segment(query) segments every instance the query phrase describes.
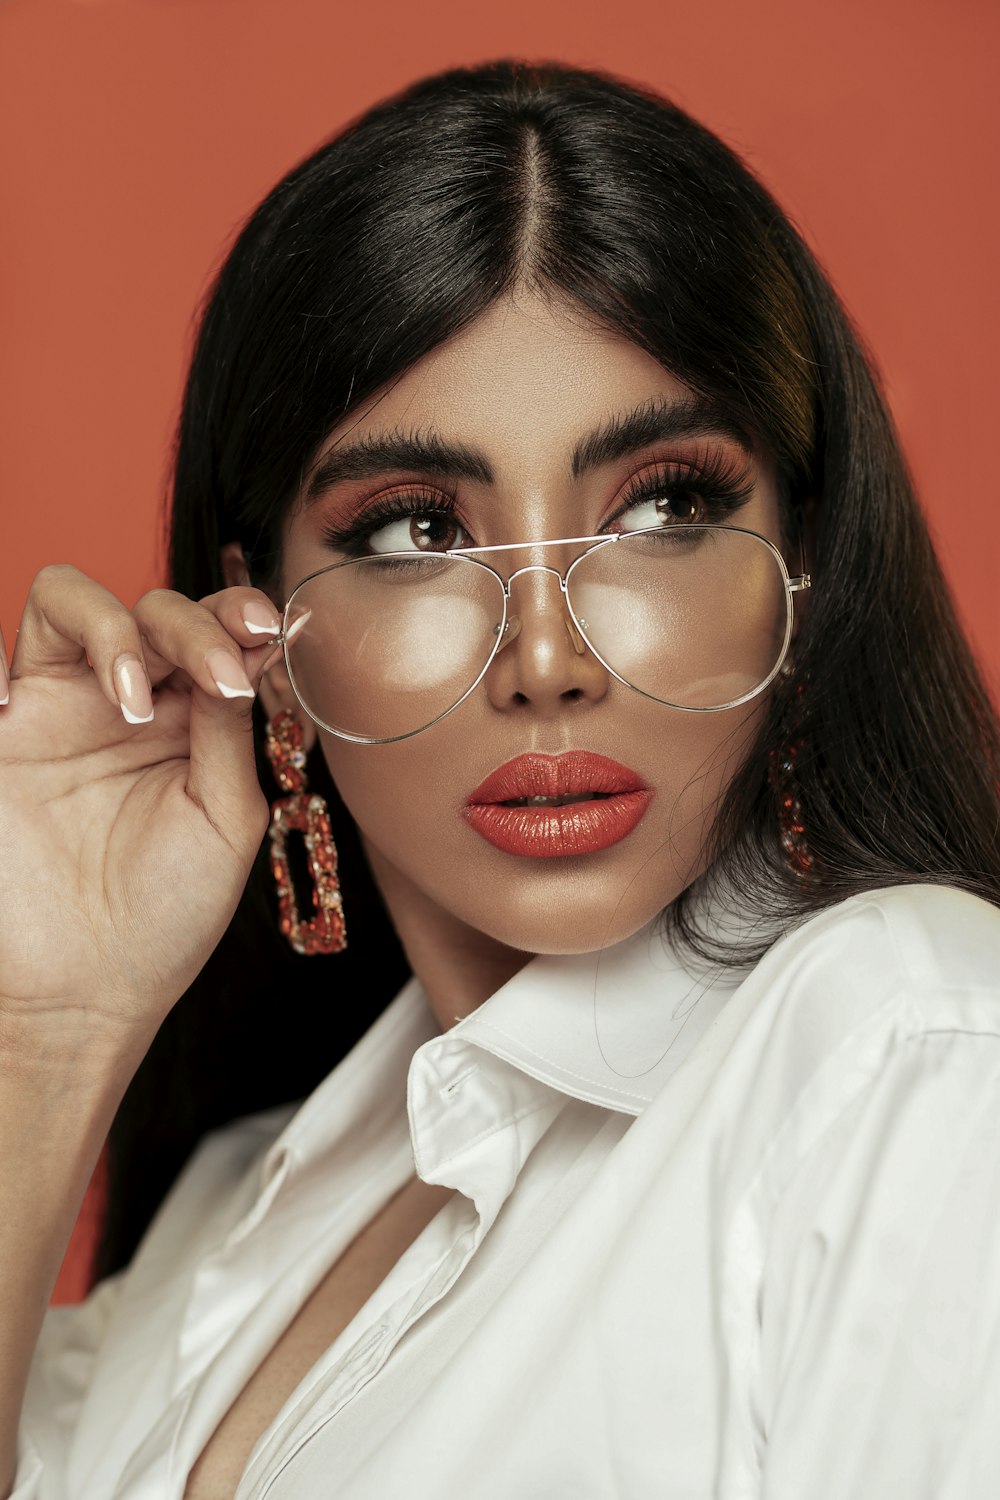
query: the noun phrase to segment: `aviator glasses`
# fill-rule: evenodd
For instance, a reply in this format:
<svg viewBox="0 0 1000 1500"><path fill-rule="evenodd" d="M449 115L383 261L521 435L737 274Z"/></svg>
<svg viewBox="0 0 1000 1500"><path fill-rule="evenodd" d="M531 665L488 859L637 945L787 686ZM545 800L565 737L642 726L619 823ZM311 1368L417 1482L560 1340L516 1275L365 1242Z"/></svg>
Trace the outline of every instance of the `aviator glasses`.
<svg viewBox="0 0 1000 1500"><path fill-rule="evenodd" d="M351 742L375 744L403 740L436 724L473 693L499 652L516 636L521 620L511 613L511 585L524 574L550 575L558 580L569 638L577 652L589 650L614 678L649 699L686 712L719 712L739 706L764 690L779 672L791 639L794 593L812 586L807 572L791 578L778 548L756 532L708 523L684 523L626 532L452 550L377 553L333 563L299 581L286 602L280 638L291 682L302 707L321 728ZM503 575L491 564L503 555L532 554L581 545L585 548L562 570L547 563L530 563Z"/></svg>

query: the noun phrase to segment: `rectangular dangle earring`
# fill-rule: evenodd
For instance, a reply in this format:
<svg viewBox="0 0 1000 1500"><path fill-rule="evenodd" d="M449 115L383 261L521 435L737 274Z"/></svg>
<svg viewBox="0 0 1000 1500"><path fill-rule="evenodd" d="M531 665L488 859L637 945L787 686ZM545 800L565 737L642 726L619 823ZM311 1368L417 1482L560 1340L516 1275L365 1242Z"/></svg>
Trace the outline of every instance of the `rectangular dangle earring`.
<svg viewBox="0 0 1000 1500"><path fill-rule="evenodd" d="M788 720L788 736L782 748L772 747L769 752L769 781L777 801L780 842L788 862L800 885L809 886L815 883L817 875L814 857L808 846L796 775L797 763L806 743L798 731L801 707L806 685L802 679L793 687L793 707ZM794 675L794 667L786 662L778 673L787 689Z"/></svg>
<svg viewBox="0 0 1000 1500"><path fill-rule="evenodd" d="M280 930L297 953L308 955L341 952L347 945L343 907L339 884L337 851L332 836L328 806L323 796L307 791L302 725L291 710L284 709L265 725L265 749L279 787L288 794L272 803L269 831L271 867L278 893ZM304 922L297 909L287 855L287 834L293 831L304 833L309 869L314 885L312 901L316 916Z"/></svg>

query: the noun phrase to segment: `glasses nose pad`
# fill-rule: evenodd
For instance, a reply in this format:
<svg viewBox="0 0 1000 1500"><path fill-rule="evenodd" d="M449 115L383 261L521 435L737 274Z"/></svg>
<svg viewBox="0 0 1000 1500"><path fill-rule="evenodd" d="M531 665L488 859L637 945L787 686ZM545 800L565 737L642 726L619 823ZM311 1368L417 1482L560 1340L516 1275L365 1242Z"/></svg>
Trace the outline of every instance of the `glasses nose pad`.
<svg viewBox="0 0 1000 1500"><path fill-rule="evenodd" d="M496 650L497 656L520 635L520 615L508 615L507 622L501 632L501 642ZM565 618L565 625L570 643L577 655L586 655L586 641L576 626L576 622L568 614Z"/></svg>
<svg viewBox="0 0 1000 1500"><path fill-rule="evenodd" d="M498 655L517 638L521 629L521 621L519 616L509 615L501 633L501 638L497 653Z"/></svg>
<svg viewBox="0 0 1000 1500"><path fill-rule="evenodd" d="M516 639L521 629L521 618L516 615L509 615L501 635L501 639L497 654L499 654ZM567 613L564 621L571 644L576 654L581 655L585 654L588 648L585 641L571 616Z"/></svg>
<svg viewBox="0 0 1000 1500"><path fill-rule="evenodd" d="M574 620L567 614L565 621L567 631L574 649L578 655L584 655L587 649L587 646Z"/></svg>

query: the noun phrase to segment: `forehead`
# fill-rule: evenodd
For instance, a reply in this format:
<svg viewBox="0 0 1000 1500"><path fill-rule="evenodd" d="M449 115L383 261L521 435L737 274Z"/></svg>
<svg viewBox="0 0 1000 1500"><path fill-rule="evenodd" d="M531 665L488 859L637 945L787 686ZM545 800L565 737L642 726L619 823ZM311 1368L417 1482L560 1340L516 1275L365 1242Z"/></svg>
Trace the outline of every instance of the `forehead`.
<svg viewBox="0 0 1000 1500"><path fill-rule="evenodd" d="M566 454L581 436L603 423L611 411L627 411L652 398L682 401L692 393L644 350L598 323L582 308L535 294L520 293L500 298L472 323L418 361L372 401L331 432L322 450L385 431L429 429L490 453L499 478L523 462L565 469Z"/></svg>

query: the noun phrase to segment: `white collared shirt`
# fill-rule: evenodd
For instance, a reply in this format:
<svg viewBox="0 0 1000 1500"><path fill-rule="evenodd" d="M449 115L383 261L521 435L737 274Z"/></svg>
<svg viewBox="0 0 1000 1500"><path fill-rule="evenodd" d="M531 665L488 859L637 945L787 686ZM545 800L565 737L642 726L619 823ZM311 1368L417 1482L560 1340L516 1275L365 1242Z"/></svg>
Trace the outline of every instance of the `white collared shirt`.
<svg viewBox="0 0 1000 1500"><path fill-rule="evenodd" d="M680 964L651 927L600 955L537 958L462 1023L440 1035L414 979L306 1103L240 1121L204 1139L125 1272L98 1286L83 1305L49 1310L28 1383L14 1500L180 1500L190 1468L227 1409L341 1251L412 1174L457 1190L289 1398L250 1454L237 1500L912 1500L981 1500L1000 1495L1000 911L952 888L912 885L853 898L786 933L754 969L711 973Z"/></svg>

